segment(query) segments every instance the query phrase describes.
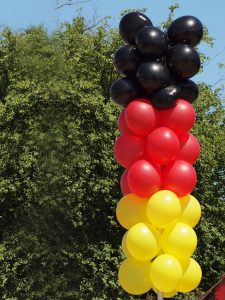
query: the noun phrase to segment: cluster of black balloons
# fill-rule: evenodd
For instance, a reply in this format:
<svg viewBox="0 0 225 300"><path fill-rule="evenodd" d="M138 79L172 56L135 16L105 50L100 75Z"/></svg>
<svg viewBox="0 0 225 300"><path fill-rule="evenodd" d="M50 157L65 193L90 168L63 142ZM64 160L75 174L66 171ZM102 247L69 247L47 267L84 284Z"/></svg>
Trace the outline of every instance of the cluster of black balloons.
<svg viewBox="0 0 225 300"><path fill-rule="evenodd" d="M190 16L184 16L177 19L170 25L166 33L155 27L147 16L139 12L132 12L125 15L121 20L119 26L119 31L122 38L126 44L117 50L114 57L114 65L119 73L126 76L115 81L110 88L110 93L114 102L123 106L127 106L132 100L141 96L150 100L158 108L166 108L174 106L179 97L192 103L198 96L198 86L188 78L193 77L199 70L201 64L199 54L194 48L201 40L203 33L203 27L200 21L196 17Z"/></svg>

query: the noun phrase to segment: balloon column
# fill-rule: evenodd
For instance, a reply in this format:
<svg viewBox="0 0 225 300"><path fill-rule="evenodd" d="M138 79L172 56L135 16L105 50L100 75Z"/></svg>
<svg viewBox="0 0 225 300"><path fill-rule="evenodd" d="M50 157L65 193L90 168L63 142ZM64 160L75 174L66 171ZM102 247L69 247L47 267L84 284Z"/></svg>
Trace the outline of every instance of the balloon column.
<svg viewBox="0 0 225 300"><path fill-rule="evenodd" d="M112 101L124 107L118 118L118 127L121 133L114 145L114 155L116 160L125 170L121 178L121 189L124 196L118 203L116 213L119 223L127 230L122 241L122 249L126 258L119 270L119 282L123 289L130 294L138 295L148 292L151 288L157 292L161 292L165 298L171 297L179 292L185 293L194 289L199 285L202 275L200 265L191 257L197 245L197 237L193 228L199 221L201 214L201 207L196 198L190 195L196 184L196 173L193 165L197 160L200 153L200 148L197 138L189 132L195 123L195 111L191 103L198 97L198 86L189 79L197 73L200 67L200 60L199 55L193 47L199 43L203 34L203 27L200 21L192 16L184 16L175 20L170 26L166 33L153 26L149 18L140 12L132 12L125 15L120 21L119 30L122 38L126 44L118 49L114 57L114 64L119 73L126 76L115 81L112 85L110 90Z"/></svg>

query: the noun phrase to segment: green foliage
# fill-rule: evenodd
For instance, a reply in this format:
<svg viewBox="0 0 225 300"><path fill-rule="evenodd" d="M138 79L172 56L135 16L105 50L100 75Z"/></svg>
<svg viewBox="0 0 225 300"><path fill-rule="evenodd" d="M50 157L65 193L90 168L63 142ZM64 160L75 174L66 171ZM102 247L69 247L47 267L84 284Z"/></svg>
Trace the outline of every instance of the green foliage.
<svg viewBox="0 0 225 300"><path fill-rule="evenodd" d="M99 26L94 32L86 31L83 18L76 18L73 24L66 24L64 31L56 33L50 37L43 28L31 28L19 34L14 34L7 29L2 32L1 47L1 63L6 66L4 75L8 80L8 84L1 87L2 100L0 108L0 122L1 126L0 137L1 150L0 167L1 230L0 299L83 299L102 296L103 300L118 289L115 282L115 275L120 259L119 246L121 234L114 218L116 200L120 197L118 186L120 170L113 160L113 144L116 134L116 118L119 110L109 101L108 87L115 74L111 62L112 56L118 46L118 38L113 31L107 31L104 26ZM106 290L102 292L103 285Z"/></svg>
<svg viewBox="0 0 225 300"><path fill-rule="evenodd" d="M112 58L121 41L116 31L109 28L105 21L90 30L82 17L76 17L72 24L67 23L64 28L51 36L41 27L30 28L23 32L15 33L6 28L1 32L0 47L0 181L0 299L11 300L30 299L61 300L104 299L121 300L134 298L125 294L117 284L117 269L123 258L119 247L123 231L116 221L115 214L116 203L121 196L119 189L119 179L122 171L113 158L113 143L118 134L116 125L119 109L109 99L109 86L117 76L112 65ZM203 268L204 276L201 287L204 290L216 282L224 269L224 198L223 193L224 167L224 151L222 119L222 105L217 92L213 92L207 85L201 83L201 95L196 103L197 121L194 131L202 145L201 158L196 166L198 174L198 186L194 193L201 202L203 210L202 222L197 228L199 243L196 256Z"/></svg>
<svg viewBox="0 0 225 300"><path fill-rule="evenodd" d="M174 19L174 11L180 7L180 4L178 3L176 3L168 7L168 9L169 11L167 20L160 23L159 26L160 27L165 30L167 30L169 26L170 26Z"/></svg>
<svg viewBox="0 0 225 300"><path fill-rule="evenodd" d="M120 15L123 16L127 14L127 13L134 12L139 12L144 13L148 10L145 8L141 8L143 9L138 8L136 9L126 9L121 11Z"/></svg>

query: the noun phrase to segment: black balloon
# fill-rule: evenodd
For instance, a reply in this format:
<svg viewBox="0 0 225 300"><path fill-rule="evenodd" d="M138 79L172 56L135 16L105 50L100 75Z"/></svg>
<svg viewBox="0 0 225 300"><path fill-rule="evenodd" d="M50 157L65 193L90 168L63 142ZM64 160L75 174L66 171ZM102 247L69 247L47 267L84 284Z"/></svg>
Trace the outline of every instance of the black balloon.
<svg viewBox="0 0 225 300"><path fill-rule="evenodd" d="M138 91L133 81L132 81L128 78L124 77L114 81L110 88L110 95L113 101L118 104L122 106L126 106L130 102L136 98L138 98Z"/></svg>
<svg viewBox="0 0 225 300"><path fill-rule="evenodd" d="M118 72L127 76L134 76L136 75L137 67L139 62L139 58L136 55L136 51L134 46L130 45L126 45L121 47L116 51L113 62Z"/></svg>
<svg viewBox="0 0 225 300"><path fill-rule="evenodd" d="M170 70L176 78L185 79L189 78L193 76L199 71L200 65L201 64L199 55L195 49L187 45L181 44L180 44L170 48L167 52L167 64Z"/></svg>
<svg viewBox="0 0 225 300"><path fill-rule="evenodd" d="M150 98L154 106L160 109L173 107L176 103L180 96L180 88L178 85L174 84L173 84L159 90L152 94Z"/></svg>
<svg viewBox="0 0 225 300"><path fill-rule="evenodd" d="M184 99L190 102L190 103L194 102L197 98L199 93L199 89L197 85L192 81L187 79L187 80L180 81L179 84L181 90L180 94L180 98Z"/></svg>
<svg viewBox="0 0 225 300"><path fill-rule="evenodd" d="M152 26L152 22L151 21L148 17L143 14L139 12L131 12L122 17L122 18L119 25L119 32L123 40L127 43L131 44L135 44L135 38L138 31L142 28L146 26Z"/></svg>
<svg viewBox="0 0 225 300"><path fill-rule="evenodd" d="M175 44L183 43L193 47L197 45L200 41L203 35L203 26L201 22L195 17L191 16L184 16L179 18L172 22L168 29L168 36L171 42Z"/></svg>
<svg viewBox="0 0 225 300"><path fill-rule="evenodd" d="M160 62L149 62L147 63L142 63L139 67L137 73L137 77L142 86L145 90L146 92L150 94L158 89L159 89L168 85L170 81L170 75L169 71L165 65Z"/></svg>
<svg viewBox="0 0 225 300"><path fill-rule="evenodd" d="M167 43L165 34L159 29L156 27L151 26L147 26L143 28L137 33L136 39L135 39L137 47L142 54L144 56L150 58L148 59L153 59L160 58L164 54L167 49Z"/></svg>

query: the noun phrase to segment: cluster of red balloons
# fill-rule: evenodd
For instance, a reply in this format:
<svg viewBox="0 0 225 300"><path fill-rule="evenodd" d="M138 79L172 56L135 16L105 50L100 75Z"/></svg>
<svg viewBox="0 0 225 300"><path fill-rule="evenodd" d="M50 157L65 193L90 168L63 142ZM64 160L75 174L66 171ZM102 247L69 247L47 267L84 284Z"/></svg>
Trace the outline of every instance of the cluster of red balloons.
<svg viewBox="0 0 225 300"><path fill-rule="evenodd" d="M154 193L162 189L170 190L177 194L177 196L182 197L192 192L196 184L196 173L193 166L197 159L200 153L200 147L198 141L194 135L188 131L193 127L195 120L195 112L193 106L185 100L179 99L173 108L161 110L156 109L150 102L144 99L136 99L129 104L120 114L118 122L118 127L121 133L117 139L114 146L114 155L117 162L126 169L121 178L121 189L124 194L133 193L141 197L149 197Z"/></svg>

